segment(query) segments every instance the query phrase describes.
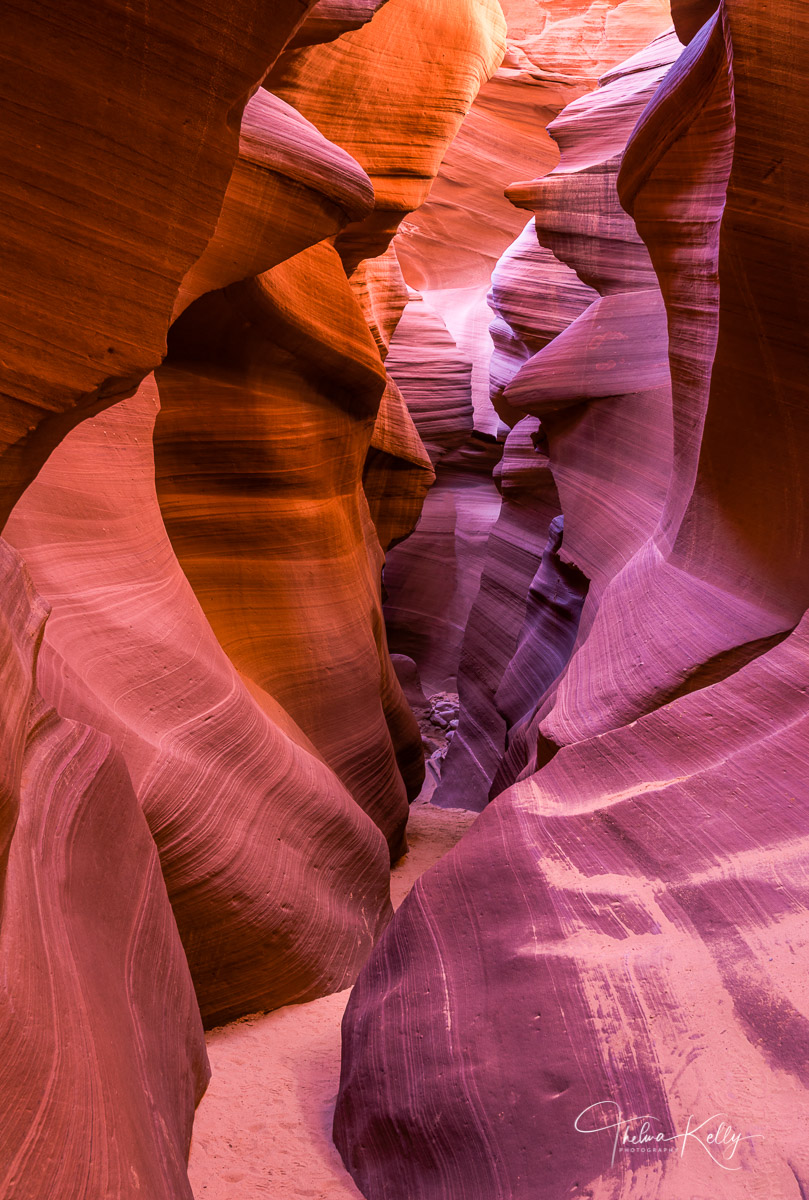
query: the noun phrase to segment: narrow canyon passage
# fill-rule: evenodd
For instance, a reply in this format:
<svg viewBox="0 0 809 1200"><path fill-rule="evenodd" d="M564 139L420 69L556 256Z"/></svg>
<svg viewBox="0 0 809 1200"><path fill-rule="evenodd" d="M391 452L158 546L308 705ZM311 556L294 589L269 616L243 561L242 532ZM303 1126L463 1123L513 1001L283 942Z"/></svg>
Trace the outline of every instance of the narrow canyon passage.
<svg viewBox="0 0 809 1200"><path fill-rule="evenodd" d="M5 1200L361 1200L803 1200L809 1192L809 988L809 625L809 104L809 20L799 0L195 0L195 4L36 0L8 6L0 87L4 277L0 366L0 1199Z"/></svg>
<svg viewBox="0 0 809 1200"><path fill-rule="evenodd" d="M326 1200L354 1200L361 1196L332 1143L331 1130L340 1074L340 1026L348 996L346 991L263 1015L251 1015L208 1035L208 1051L214 1074L196 1115L188 1171L196 1200L246 1200L260 1196L317 1197ZM474 819L474 813L445 812L422 800L413 806L408 827L409 852L391 872L391 900L396 910L419 876L458 842Z"/></svg>

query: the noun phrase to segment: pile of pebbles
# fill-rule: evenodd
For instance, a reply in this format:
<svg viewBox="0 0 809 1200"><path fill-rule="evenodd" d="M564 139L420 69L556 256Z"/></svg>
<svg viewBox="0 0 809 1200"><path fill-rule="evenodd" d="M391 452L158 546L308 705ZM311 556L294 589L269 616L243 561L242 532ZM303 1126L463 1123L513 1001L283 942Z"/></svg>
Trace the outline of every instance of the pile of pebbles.
<svg viewBox="0 0 809 1200"><path fill-rule="evenodd" d="M440 778L441 765L459 723L459 698L457 693L447 692L439 692L430 696L427 701L427 707L419 721L427 764L436 779Z"/></svg>

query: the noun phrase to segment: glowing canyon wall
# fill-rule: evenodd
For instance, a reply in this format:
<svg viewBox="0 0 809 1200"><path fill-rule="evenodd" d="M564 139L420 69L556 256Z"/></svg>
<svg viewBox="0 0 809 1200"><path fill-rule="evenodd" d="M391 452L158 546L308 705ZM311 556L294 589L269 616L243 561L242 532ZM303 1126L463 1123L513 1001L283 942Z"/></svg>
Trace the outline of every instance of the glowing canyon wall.
<svg viewBox="0 0 809 1200"><path fill-rule="evenodd" d="M206 1027L351 987L334 1140L367 1200L532 1200L536 1197L803 1197L809 1185L802 1116L806 1112L807 584L806 103L809 25L797 0L303 0L81 5L41 2L12 7L3 52L5 282L2 323L0 622L0 1194L13 1200L190 1199L186 1165L195 1107L207 1086ZM435 804L480 811L476 824L392 915L389 867L406 852L408 813L437 744ZM646 1115L673 1137L678 1153L651 1155L613 1146L608 1113ZM742 1142L679 1142L688 1122L717 1115ZM427 720L440 695L444 736Z"/></svg>
<svg viewBox="0 0 809 1200"><path fill-rule="evenodd" d="M806 237L799 209L804 180L803 121L786 115L805 83L808 26L796 7L726 0L717 6L676 6L678 31L691 42L679 58L671 34L604 77L597 92L571 104L552 128L563 153L551 176L509 189L513 200L534 210L542 253L520 246L500 263L493 292L500 357L494 402L514 430L504 472L517 479L531 438L539 448L532 481L522 476L540 525L548 527L550 472L565 521L538 560L519 629L512 618L509 647L480 650L484 609L502 613L515 604L514 567L498 576L505 537L490 538L487 569L501 591L481 590L466 673L481 720L467 723L466 756L479 762L479 804L492 767L496 797L458 847L418 882L359 977L344 1023L343 1076L334 1132L345 1160L368 1197L698 1196L804 1195L809 1169L802 1133L806 1101L807 814L806 574L803 568L806 473ZM645 1153L640 1117L670 1144L672 1153ZM550 331L544 303L557 314L563 287L567 322ZM515 528L515 504L505 490L501 526ZM559 263L598 295L584 294ZM473 679L475 664L500 676ZM529 295L539 316L528 324ZM516 369L505 381L506 352Z"/></svg>
<svg viewBox="0 0 809 1200"><path fill-rule="evenodd" d="M4 905L0 936L5 996L3 1102L15 1114L0 1136L4 1196L191 1195L184 1172L193 1112L208 1077L201 1027L350 985L390 914L389 866L404 850L408 806L425 776L420 734L389 659L381 607L382 538L410 533L434 473L403 400L385 372L384 354L407 295L388 245L397 222L426 196L445 150L480 87L502 58L504 23L497 5L479 0L334 4L276 6L274 12L165 9L138 22L116 4L96 15L38 6L27 13L5 85L13 95L9 194L13 274L4 365L7 428L4 639ZM31 96L62 46L55 79L77 69L69 138L62 115L44 118Z"/></svg>

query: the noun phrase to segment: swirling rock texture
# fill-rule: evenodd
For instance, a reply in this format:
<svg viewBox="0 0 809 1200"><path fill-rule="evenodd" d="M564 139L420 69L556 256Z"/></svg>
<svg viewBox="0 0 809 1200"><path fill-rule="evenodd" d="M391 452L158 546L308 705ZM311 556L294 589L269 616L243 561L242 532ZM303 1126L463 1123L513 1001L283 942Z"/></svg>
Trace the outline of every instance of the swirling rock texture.
<svg viewBox="0 0 809 1200"><path fill-rule="evenodd" d="M11 517L7 531L53 608L40 658L39 686L60 712L101 729L119 746L160 854L162 868L206 1024L336 989L351 980L389 914L387 849L377 827L360 811L279 703L238 674L218 643L174 555L163 525L155 492L152 432L160 401L152 379L134 396L75 429L54 453Z"/></svg>
<svg viewBox="0 0 809 1200"><path fill-rule="evenodd" d="M807 238L799 207L807 182L802 146L809 28L800 7L725 0L718 6L677 5L678 31L690 43L651 98L628 144L616 186L649 251L666 307L662 326L646 259L612 207L616 164L604 155L617 112L607 117L608 89L633 104L636 84L664 47L659 43L562 117L562 167L536 205L541 239L602 296L521 369L504 391L507 404L541 415L565 521L561 560L583 568L591 580L573 656L526 742L521 778L489 805L462 843L418 883L359 977L344 1023L344 1065L335 1131L344 1159L368 1197L563 1197L803 1196L809 1184L809 1160L803 1138L809 1029L803 968L809 943L805 862L809 801L805 780L807 734L805 518ZM556 199L579 173L595 178L612 216L600 230L594 198L561 218ZM621 478L597 468L617 408L628 424L612 444ZM660 373L659 346L668 327L671 389ZM577 143L576 124L589 107L594 138ZM637 372L646 380L644 409L633 418ZM659 442L670 393L668 446ZM579 450L584 459L566 456L582 428ZM571 212L591 234L569 229ZM629 537L626 510L639 524Z"/></svg>
<svg viewBox="0 0 809 1200"><path fill-rule="evenodd" d="M365 807L389 839L392 855L401 854L408 796L400 765L409 777L411 795L417 793L423 771L417 729L399 689L386 651L380 593L381 553L362 488L363 466L385 381L384 368L333 246L323 243L237 290L204 298L175 325L171 361L158 372L163 407L155 435L158 492L176 553L223 647L239 670L275 697L297 721L361 806ZM198 424L201 405L210 419Z"/></svg>
<svg viewBox="0 0 809 1200"><path fill-rule="evenodd" d="M471 364L470 395L475 417L465 447L438 466L436 487L428 494L417 533L388 557L386 617L394 649L416 655L423 678L435 688L455 688L464 637L480 586L485 586L486 544L502 506L492 478L506 433L489 401L489 364L493 346L486 330L492 314L486 302L494 267L524 225L524 218L503 193L514 180L548 172L558 160L558 148L545 127L571 100L593 88L599 75L647 43L671 23L667 0L621 0L617 3L511 0L503 4L508 26L508 47L502 66L483 88L444 160L428 202L402 224L394 242L407 284L417 291L455 343L454 356ZM435 366L428 342L409 339L410 375L430 380ZM425 568L426 563L440 564L441 586ZM436 391L430 406L437 412L442 405L442 392ZM399 362L390 371L399 383ZM535 321L537 304L528 301Z"/></svg>
<svg viewBox="0 0 809 1200"><path fill-rule="evenodd" d="M395 242L407 282L421 292L445 321L461 352L474 361L474 396L479 429L496 431L488 401L488 359L491 351L484 331L490 320L485 300L494 266L525 223L503 194L513 180L543 173L555 165L559 153L545 126L575 97L591 90L602 73L619 63L669 26L671 18L667 0L626 0L595 4L590 0L508 0L503 5L508 27L508 45L505 60L493 78L483 86L464 126L446 156L428 202L405 223Z"/></svg>
<svg viewBox="0 0 809 1200"><path fill-rule="evenodd" d="M386 557L384 578L386 591L385 620L392 649L416 660L424 687L432 694L455 688L458 648L480 574L488 533L497 513L498 497L491 478L502 451L493 438L475 436L471 385L472 363L459 352L440 315L414 291L392 338L387 367L400 390L436 472L436 483L427 496L416 532Z"/></svg>
<svg viewBox="0 0 809 1200"><path fill-rule="evenodd" d="M235 665L288 710L357 801L383 829L394 857L403 851L407 806L424 779L421 739L389 660L381 611L382 551L362 483L370 448L403 465L408 485L386 511L374 487L376 521L386 543L407 534L433 472L406 411L387 381L381 354L397 308L394 258L379 273L361 269L360 260L386 251L398 221L425 197L448 141L502 51L500 10L482 0L425 5L415 0L389 0L370 24L329 44L291 49L264 82L363 165L374 184L374 211L358 213L333 246L324 240L243 284L204 297L175 323L168 360L157 374L163 409L155 431L158 490L169 536L218 638ZM431 57L445 46L448 56L438 84Z"/></svg>
<svg viewBox="0 0 809 1200"><path fill-rule="evenodd" d="M156 850L123 763L105 734L60 716L42 700L37 687L37 661L47 609L34 590L20 558L5 541L0 541L3 606L0 615L0 671L3 683L3 858L0 976L2 980L0 1097L4 1115L0 1139L0 1192L11 1200L41 1196L192 1197L185 1170L194 1109L209 1078L202 1028L187 965L167 896Z"/></svg>
<svg viewBox="0 0 809 1200"><path fill-rule="evenodd" d="M172 0L156 9L107 0L89 7L77 0L12 4L3 41L2 101L5 280L0 312L3 335L1 455L3 462L1 522L54 446L80 417L111 403L162 360L171 312L181 280L211 238L237 151L240 118L249 94L311 6L311 0L281 0L269 8L248 0L183 4Z"/></svg>
<svg viewBox="0 0 809 1200"><path fill-rule="evenodd" d="M570 656L580 614L586 628L606 583L643 540L659 517L670 468L671 400L663 303L646 249L619 203L615 183L626 139L681 46L670 33L602 79L602 87L570 105L549 128L563 150L558 168L537 182L514 185L508 194L538 213L497 266L489 299L493 309L492 402L514 429L511 445L530 445L528 470L508 452L500 474L504 496L499 520L491 536L480 590L465 631L459 675L463 715L435 801L442 805L480 808L512 781L527 762L537 708ZM567 528L564 555L573 565L566 570L558 559L561 528L554 534L555 549L542 553L551 520L564 510ZM526 610L526 593L546 614ZM553 556L556 586L547 591ZM542 559L542 585L533 579ZM508 762L502 763L508 733ZM542 421L523 418L526 410ZM508 667L520 641L520 654Z"/></svg>
<svg viewBox="0 0 809 1200"><path fill-rule="evenodd" d="M199 1008L207 1024L349 984L389 915L389 861L403 851L408 799L417 793L424 771L420 735L388 656L381 610L382 550L362 483L371 446L410 474L403 496L377 485L375 512L385 541L410 531L433 470L406 408L384 372L383 353L406 297L393 253L374 267L362 261L391 240L376 230L425 197L444 151L481 83L502 55L502 18L493 0L449 0L440 6L389 0L393 24L355 48L378 4L317 4L294 2L257 15L248 5L134 16L110 6L92 15L30 7L20 22L21 65L6 80L26 102L14 109L10 179L22 217L10 225L14 268L7 406L9 534L54 610L40 651L37 705L22 657L37 639L38 602L10 583L2 606L22 650L3 659L11 691L3 703L5 900L0 936L5 1002L3 1095L16 1114L4 1132L2 1168L13 1196L188 1195L184 1171L192 1110L206 1082ZM381 145L399 40L409 49L398 83L397 138L380 171L393 181L381 204L360 162L328 136L333 123L349 147ZM298 25L290 55L308 59L305 86L276 95L255 85ZM75 100L70 121L42 119L35 104L37 70ZM331 51L345 66L322 80L317 56ZM171 351L156 381L144 374L162 358L172 315ZM367 98L374 83L378 100L357 124L357 95ZM305 93L323 108L319 129L306 118ZM332 242L347 224L354 232L342 260ZM155 473L167 523L187 574L183 573L162 523ZM156 473L152 427L163 399Z"/></svg>
<svg viewBox="0 0 809 1200"><path fill-rule="evenodd" d="M368 1200L529 1200L537 1196L802 1198L809 1188L803 1121L809 1029L805 990L807 794L807 280L805 80L809 25L796 1L721 0L512 0L504 16L496 0L283 0L278 4L189 5L16 6L3 44L9 285L3 303L3 540L0 544L0 1100L0 1192L19 1200L190 1196L185 1167L194 1108L208 1080L202 1026L357 984L347 1010L335 1141ZM438 803L484 809L469 835L421 881L392 921L388 884L431 736L447 759Z"/></svg>

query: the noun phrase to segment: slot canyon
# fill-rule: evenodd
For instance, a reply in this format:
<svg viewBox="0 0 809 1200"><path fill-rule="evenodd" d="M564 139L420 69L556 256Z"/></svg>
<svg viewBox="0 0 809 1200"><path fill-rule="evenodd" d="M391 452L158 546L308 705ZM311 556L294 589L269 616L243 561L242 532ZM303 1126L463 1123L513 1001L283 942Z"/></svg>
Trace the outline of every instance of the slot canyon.
<svg viewBox="0 0 809 1200"><path fill-rule="evenodd" d="M809 1190L809 5L795 0L14 0L3 4L0 352L0 1200L806 1200Z"/></svg>

